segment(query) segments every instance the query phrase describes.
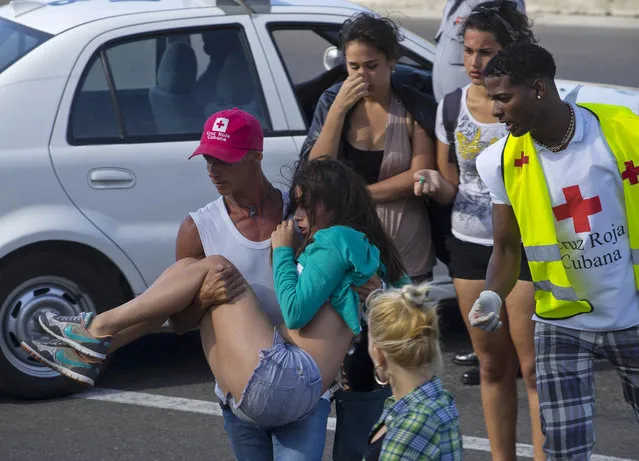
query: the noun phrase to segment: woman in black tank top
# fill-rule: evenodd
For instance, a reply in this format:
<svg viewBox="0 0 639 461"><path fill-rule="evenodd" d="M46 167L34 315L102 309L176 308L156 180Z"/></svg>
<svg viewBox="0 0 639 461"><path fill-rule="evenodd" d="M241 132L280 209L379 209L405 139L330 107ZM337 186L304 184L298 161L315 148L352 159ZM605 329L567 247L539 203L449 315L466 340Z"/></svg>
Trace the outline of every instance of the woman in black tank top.
<svg viewBox="0 0 639 461"><path fill-rule="evenodd" d="M409 168L401 173L380 180L385 153L390 115L391 102L398 98L405 107L415 100L393 83L392 77L400 55L400 38L398 28L390 19L380 18L367 13L362 13L345 22L341 31L341 48L344 54L349 77L341 85L325 116L318 136L310 134L305 143L305 149L310 159L326 156L342 160L364 179L373 198L378 206L401 201L413 196L413 173L423 168L434 168L434 126L435 104L430 95L420 93L421 97L432 102L432 116L428 117L428 109L426 104L419 107L420 115L424 116L419 124L407 110L405 122L411 146ZM366 351L365 338L345 361L345 370L350 388L357 391L370 391L377 387L372 378L372 365ZM415 248L403 249L398 245L402 257L406 262L409 257L422 261L424 266L413 270L407 265L408 275L412 278L429 279L435 260L432 250L415 258ZM314 118L322 119L322 102L336 88L331 88L323 94ZM427 214L426 208L421 201L419 209L409 213ZM430 246L430 231L419 240ZM419 92L414 84L410 91Z"/></svg>
<svg viewBox="0 0 639 461"><path fill-rule="evenodd" d="M372 151L362 150L355 147L347 140L344 140L342 152L343 161L347 164L363 178L368 185L378 182L384 151L380 150Z"/></svg>

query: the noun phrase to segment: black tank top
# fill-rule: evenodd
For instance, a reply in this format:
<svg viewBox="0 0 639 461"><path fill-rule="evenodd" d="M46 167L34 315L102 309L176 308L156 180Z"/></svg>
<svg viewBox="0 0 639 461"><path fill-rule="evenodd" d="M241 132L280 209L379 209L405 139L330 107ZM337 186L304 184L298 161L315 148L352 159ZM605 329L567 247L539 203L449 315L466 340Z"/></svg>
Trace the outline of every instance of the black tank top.
<svg viewBox="0 0 639 461"><path fill-rule="evenodd" d="M349 143L345 138L342 144L342 160L347 164L358 174L362 177L367 184L372 184L377 183L381 167L384 151L367 151L356 148Z"/></svg>

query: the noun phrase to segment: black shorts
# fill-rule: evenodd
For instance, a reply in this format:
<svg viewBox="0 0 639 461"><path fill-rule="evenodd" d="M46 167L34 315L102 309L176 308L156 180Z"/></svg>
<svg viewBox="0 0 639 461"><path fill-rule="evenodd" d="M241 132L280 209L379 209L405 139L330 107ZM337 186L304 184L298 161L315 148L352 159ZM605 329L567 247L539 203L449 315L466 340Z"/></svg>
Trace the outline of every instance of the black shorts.
<svg viewBox="0 0 639 461"><path fill-rule="evenodd" d="M488 264L492 253L493 247L463 241L451 235L447 240L446 245L450 253L449 275L453 278L472 280L485 280ZM529 267L523 245L519 280L528 281L532 280Z"/></svg>

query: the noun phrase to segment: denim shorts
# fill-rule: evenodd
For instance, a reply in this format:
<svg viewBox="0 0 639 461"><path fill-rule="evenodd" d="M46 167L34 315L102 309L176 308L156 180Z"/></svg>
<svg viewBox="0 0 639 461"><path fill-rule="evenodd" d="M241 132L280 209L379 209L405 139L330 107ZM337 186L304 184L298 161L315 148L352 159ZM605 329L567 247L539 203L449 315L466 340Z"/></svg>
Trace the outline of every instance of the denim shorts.
<svg viewBox="0 0 639 461"><path fill-rule="evenodd" d="M286 343L275 328L274 330L273 345L268 349L264 349L259 352L259 361L238 403L229 393L225 396L218 394L222 406L226 406L241 420L264 427L276 427L285 425L303 418L317 405L321 396L322 386L322 379L319 368L313 358L299 347Z"/></svg>

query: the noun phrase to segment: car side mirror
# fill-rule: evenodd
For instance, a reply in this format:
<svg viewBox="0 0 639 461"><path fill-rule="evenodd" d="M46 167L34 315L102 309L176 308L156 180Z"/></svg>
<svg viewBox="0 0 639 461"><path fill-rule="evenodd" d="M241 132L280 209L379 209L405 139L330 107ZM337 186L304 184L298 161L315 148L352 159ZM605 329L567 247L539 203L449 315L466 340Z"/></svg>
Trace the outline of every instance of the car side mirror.
<svg viewBox="0 0 639 461"><path fill-rule="evenodd" d="M344 65L344 59L342 54L336 46L330 46L325 50L323 58L323 62L324 68L328 71L340 65Z"/></svg>

